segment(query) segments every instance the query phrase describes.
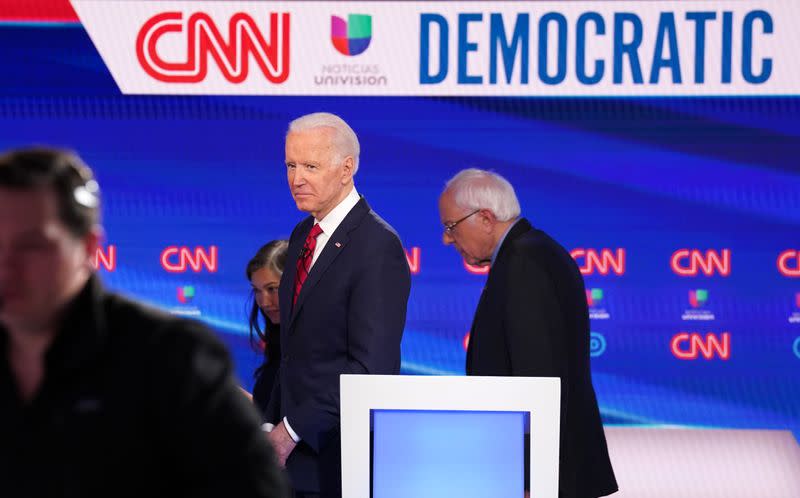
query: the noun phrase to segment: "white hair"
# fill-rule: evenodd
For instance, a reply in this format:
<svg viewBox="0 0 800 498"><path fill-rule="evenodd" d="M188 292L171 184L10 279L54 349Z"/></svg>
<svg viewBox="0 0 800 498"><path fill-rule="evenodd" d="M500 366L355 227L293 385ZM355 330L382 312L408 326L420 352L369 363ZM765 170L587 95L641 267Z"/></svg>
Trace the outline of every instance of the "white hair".
<svg viewBox="0 0 800 498"><path fill-rule="evenodd" d="M446 183L445 191L449 191L453 194L456 205L469 210L487 209L493 213L498 221L504 222L517 218L521 213L520 205L512 185L503 177L493 172L474 168L462 170Z"/></svg>
<svg viewBox="0 0 800 498"><path fill-rule="evenodd" d="M312 129L321 128L331 128L334 132L334 136L333 140L336 157L334 159L337 163L341 163L348 156L352 156L354 160L354 166L353 175L358 171L359 163L360 146L357 136L350 126L341 118L335 114L323 112L318 112L302 116L292 121L289 125L287 133L307 131Z"/></svg>

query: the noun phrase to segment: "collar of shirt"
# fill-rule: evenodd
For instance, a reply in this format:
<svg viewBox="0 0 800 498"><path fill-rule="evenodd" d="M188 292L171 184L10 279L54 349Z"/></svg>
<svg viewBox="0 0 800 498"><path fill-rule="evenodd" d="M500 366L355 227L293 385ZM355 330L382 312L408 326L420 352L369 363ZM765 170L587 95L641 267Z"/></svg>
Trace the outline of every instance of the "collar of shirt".
<svg viewBox="0 0 800 498"><path fill-rule="evenodd" d="M515 225L519 222L521 218L517 218L505 231L499 241L493 252L491 260L491 265L494 265L496 259L502 245L508 234Z"/></svg>
<svg viewBox="0 0 800 498"><path fill-rule="evenodd" d="M314 220L321 226L322 232L317 238L317 242L312 261L312 266L326 245L328 240L355 205L359 202L360 197L354 185L349 194L329 213L321 220Z"/></svg>

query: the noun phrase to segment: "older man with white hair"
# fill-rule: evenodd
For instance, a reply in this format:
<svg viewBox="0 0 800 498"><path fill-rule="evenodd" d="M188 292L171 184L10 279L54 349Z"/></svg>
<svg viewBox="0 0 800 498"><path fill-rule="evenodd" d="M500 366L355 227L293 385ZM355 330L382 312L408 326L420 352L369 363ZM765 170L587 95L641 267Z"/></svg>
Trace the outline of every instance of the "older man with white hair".
<svg viewBox="0 0 800 498"><path fill-rule="evenodd" d="M589 346L590 336L589 319L583 279L575 262L561 245L520 216L520 206L512 185L500 175L479 169L466 169L449 180L439 200L440 217L444 227L443 242L456 248L468 264L491 267L472 323L467 354L466 369L467 375L492 376L560 377L562 389L559 498L591 498L611 494L618 489L611 464L591 378Z"/></svg>
<svg viewBox="0 0 800 498"><path fill-rule="evenodd" d="M400 369L400 346L410 288L410 274L404 251L396 232L374 212L356 190L353 178L358 169L360 146L356 135L347 123L331 113L315 113L298 118L290 124L285 143L285 159L290 190L298 209L309 214L292 232L287 253L287 266L282 276L279 290L282 355L277 381L268 406L265 428L281 462L286 465L296 497L341 497L341 461L339 418L339 374L398 374Z"/></svg>

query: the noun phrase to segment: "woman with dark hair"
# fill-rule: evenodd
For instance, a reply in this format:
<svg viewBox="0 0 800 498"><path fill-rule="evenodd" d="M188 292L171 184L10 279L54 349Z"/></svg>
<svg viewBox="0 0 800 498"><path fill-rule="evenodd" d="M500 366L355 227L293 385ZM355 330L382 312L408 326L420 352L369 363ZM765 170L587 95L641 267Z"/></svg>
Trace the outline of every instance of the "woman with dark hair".
<svg viewBox="0 0 800 498"><path fill-rule="evenodd" d="M255 373L255 383L253 389L253 401L263 414L266 410L275 380L280 361L280 311L278 297L278 287L285 263L288 240L274 240L261 247L249 262L246 268L246 277L251 282L253 299L249 317L250 340L253 345L263 345L264 353L264 361ZM263 317L264 328L261 327Z"/></svg>

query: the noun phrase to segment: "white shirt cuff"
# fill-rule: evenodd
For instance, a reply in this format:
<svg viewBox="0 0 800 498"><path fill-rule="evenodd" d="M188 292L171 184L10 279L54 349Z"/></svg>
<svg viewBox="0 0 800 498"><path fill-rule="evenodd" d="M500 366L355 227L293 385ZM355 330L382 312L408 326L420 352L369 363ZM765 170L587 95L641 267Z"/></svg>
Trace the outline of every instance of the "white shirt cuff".
<svg viewBox="0 0 800 498"><path fill-rule="evenodd" d="M275 427L274 424L270 423L263 423L261 426L262 431L267 432L271 432L274 428Z"/></svg>
<svg viewBox="0 0 800 498"><path fill-rule="evenodd" d="M290 436L293 440L296 443L300 443L301 439L293 430L289 424L288 419L284 416L283 421L283 422Z"/></svg>

